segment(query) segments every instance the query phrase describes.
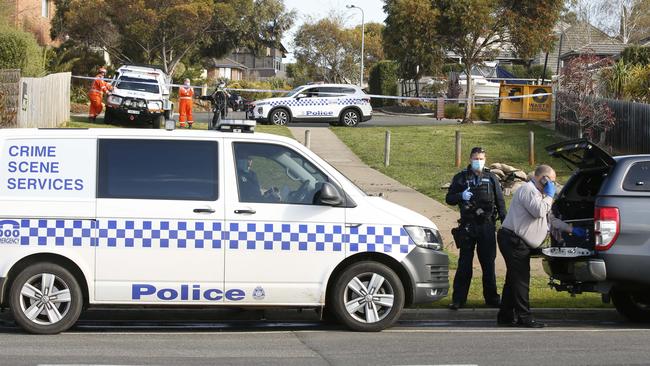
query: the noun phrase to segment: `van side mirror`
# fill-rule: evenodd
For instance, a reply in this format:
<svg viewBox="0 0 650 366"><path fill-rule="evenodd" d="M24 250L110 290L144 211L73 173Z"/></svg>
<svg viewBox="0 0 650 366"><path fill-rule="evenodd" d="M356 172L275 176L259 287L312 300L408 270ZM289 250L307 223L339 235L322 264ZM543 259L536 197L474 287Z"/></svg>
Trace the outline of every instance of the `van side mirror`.
<svg viewBox="0 0 650 366"><path fill-rule="evenodd" d="M320 190L318 200L318 204L332 206L337 206L343 204L343 198L341 194L337 188L333 184L326 182L324 182Z"/></svg>

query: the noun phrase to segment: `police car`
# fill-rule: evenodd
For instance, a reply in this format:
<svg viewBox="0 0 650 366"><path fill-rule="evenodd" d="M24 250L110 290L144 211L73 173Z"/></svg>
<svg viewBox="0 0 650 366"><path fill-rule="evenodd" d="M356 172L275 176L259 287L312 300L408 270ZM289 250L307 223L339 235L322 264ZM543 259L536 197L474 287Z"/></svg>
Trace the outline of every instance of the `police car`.
<svg viewBox="0 0 650 366"><path fill-rule="evenodd" d="M368 196L333 167L293 139L262 133L109 129L1 129L0 140L0 305L10 308L17 323L30 333L49 334L62 332L74 325L83 309L95 306L176 306L195 306L315 308L325 314L331 314L353 330L378 331L392 325L405 306L436 301L448 294L448 261L436 226L425 217L378 197ZM224 125L231 131L251 131L251 125Z"/></svg>
<svg viewBox="0 0 650 366"><path fill-rule="evenodd" d="M372 108L370 104L370 98L359 86L344 84L319 84L300 86L290 91L286 96L255 101L252 106L252 111L249 116L262 123L272 123L278 125L285 125L290 122L307 122L311 121L328 122L332 125L339 125L353 127L372 118Z"/></svg>

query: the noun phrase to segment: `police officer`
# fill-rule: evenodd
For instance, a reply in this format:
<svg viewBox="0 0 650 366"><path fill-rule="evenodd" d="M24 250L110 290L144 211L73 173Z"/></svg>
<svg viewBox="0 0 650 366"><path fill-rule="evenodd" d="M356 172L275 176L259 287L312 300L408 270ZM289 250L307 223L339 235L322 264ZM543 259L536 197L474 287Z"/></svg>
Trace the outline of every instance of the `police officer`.
<svg viewBox="0 0 650 366"><path fill-rule="evenodd" d="M497 217L502 223L506 215L506 209L501 187L497 177L484 167L486 157L485 150L480 147L474 147L470 154L470 165L454 176L446 196L446 203L450 205L459 205L460 211L459 227L452 230L452 234L460 252L457 271L454 279L452 301L448 308L455 310L463 306L466 302L472 276L472 266L475 247L482 270L483 295L486 305L498 308L500 300L497 292L495 270L496 247L495 230L495 221Z"/></svg>

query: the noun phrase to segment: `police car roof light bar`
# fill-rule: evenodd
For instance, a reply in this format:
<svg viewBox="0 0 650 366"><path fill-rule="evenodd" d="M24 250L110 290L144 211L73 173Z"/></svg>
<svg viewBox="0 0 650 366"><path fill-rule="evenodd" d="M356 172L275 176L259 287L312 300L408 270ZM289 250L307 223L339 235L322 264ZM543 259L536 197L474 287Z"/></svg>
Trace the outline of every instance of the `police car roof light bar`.
<svg viewBox="0 0 650 366"><path fill-rule="evenodd" d="M256 122L251 120L221 120L218 124L216 130L223 132L254 133Z"/></svg>

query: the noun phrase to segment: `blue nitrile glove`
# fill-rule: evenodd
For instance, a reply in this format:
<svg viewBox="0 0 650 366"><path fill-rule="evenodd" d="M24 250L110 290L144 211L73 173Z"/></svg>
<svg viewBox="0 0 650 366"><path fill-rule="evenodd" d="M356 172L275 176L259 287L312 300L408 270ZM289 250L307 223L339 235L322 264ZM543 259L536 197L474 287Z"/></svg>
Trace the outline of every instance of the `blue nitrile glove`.
<svg viewBox="0 0 650 366"><path fill-rule="evenodd" d="M462 192L462 198L464 201L468 201L472 198L473 194L472 191L471 193L468 187L466 190Z"/></svg>
<svg viewBox="0 0 650 366"><path fill-rule="evenodd" d="M545 194L550 197L554 197L556 192L556 188L555 183L549 180L546 185L545 185L543 190L544 194Z"/></svg>
<svg viewBox="0 0 650 366"><path fill-rule="evenodd" d="M586 230L584 228L580 227L573 227L572 232L572 234L580 238L585 238L587 234Z"/></svg>

